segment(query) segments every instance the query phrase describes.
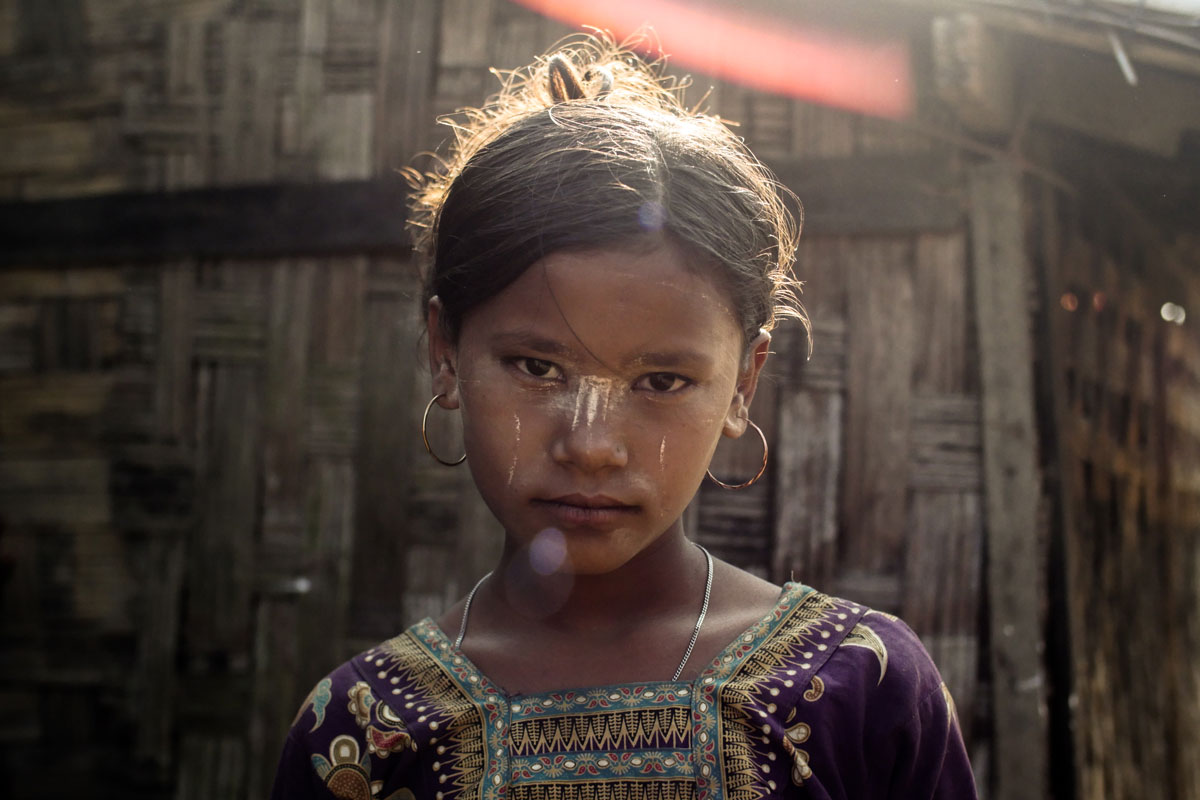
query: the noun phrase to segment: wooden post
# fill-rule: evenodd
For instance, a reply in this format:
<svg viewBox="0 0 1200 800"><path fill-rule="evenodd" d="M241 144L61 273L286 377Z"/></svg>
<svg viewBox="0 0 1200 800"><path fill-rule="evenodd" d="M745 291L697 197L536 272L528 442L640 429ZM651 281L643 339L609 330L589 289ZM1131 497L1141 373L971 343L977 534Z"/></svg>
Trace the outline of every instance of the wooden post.
<svg viewBox="0 0 1200 800"><path fill-rule="evenodd" d="M971 169L969 178L972 261L982 395L982 426L994 719L994 785L990 796L998 800L1046 798L1047 740L1041 644L1038 526L1039 487L1029 304L1029 272L1024 244L1020 174L1004 163L990 163Z"/></svg>

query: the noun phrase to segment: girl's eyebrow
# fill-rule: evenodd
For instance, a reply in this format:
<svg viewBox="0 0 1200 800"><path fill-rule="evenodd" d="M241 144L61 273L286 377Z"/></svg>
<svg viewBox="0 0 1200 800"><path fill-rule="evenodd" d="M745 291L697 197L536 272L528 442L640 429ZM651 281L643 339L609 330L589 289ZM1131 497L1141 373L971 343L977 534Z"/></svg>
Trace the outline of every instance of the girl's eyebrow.
<svg viewBox="0 0 1200 800"><path fill-rule="evenodd" d="M686 348L656 351L640 352L623 362L627 368L637 369L650 368L667 370L672 369L703 370L712 364L712 358L700 351ZM567 344L530 331L515 331L495 334L492 338L492 346L499 350L514 349L523 349L554 357L567 359L576 356L576 351Z"/></svg>
<svg viewBox="0 0 1200 800"><path fill-rule="evenodd" d="M711 363L711 358L698 351L687 349L679 349L675 350L657 351L640 353L630 361L630 366L637 367L692 368L705 367Z"/></svg>
<svg viewBox="0 0 1200 800"><path fill-rule="evenodd" d="M573 351L569 346L559 341L542 336L529 331L519 331L517 332L506 332L497 334L492 337L492 345L501 349L510 348L523 348L533 350L545 354L563 357L572 355Z"/></svg>

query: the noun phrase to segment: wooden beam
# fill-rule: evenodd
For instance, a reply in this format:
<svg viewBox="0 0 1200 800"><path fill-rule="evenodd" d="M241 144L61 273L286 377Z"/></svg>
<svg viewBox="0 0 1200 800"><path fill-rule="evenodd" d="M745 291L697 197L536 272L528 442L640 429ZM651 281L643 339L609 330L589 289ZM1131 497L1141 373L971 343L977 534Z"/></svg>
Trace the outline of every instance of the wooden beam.
<svg viewBox="0 0 1200 800"><path fill-rule="evenodd" d="M0 203L0 267L69 263L92 264L187 257L263 257L346 253L407 252L411 244L405 228L407 186L398 177L378 180L215 188L164 193L126 193L63 200ZM956 178L946 162L915 158L849 159L787 160L774 164L781 180L800 196L806 207L805 229L820 234L891 233L954 229L966 218Z"/></svg>
<svg viewBox="0 0 1200 800"><path fill-rule="evenodd" d="M1023 74L1018 77L1020 96L1030 104L1033 118L1082 133L1091 138L1133 148L1162 157L1173 158L1178 156L1184 132L1200 130L1200 103L1196 103L1197 87L1194 78L1146 65L1137 66L1138 85L1130 85L1123 76L1114 55L1074 50L1027 40L1013 51Z"/></svg>
<svg viewBox="0 0 1200 800"><path fill-rule="evenodd" d="M0 204L0 241L7 243L0 251L0 267L73 262L89 264L137 260L162 260L181 257L256 257L409 250L409 239L405 230L407 186L398 177L384 180L203 189L166 193L126 193L64 200Z"/></svg>
<svg viewBox="0 0 1200 800"><path fill-rule="evenodd" d="M1062 3L1057 6L1044 6L1037 11L1059 12L1061 16L1055 17L1018 8L1006 9L992 5L985 7L980 3L975 11L985 17L987 23L996 28L1034 38L1050 44L1088 51L1108 57L1113 55L1112 44L1107 34L1112 27L1095 18L1084 21L1070 18L1073 13L1085 12L1086 7L1073 3ZM1146 65L1200 77L1200 62L1192 50L1141 34L1135 30L1122 31L1128 56L1135 65Z"/></svg>
<svg viewBox="0 0 1200 800"><path fill-rule="evenodd" d="M937 95L968 128L990 135L1019 136L1026 116L1098 139L1166 157L1176 156L1186 131L1200 129L1200 104L1195 103L1197 74L1200 63L1193 50L1156 46L1151 39L1092 20L1055 21L1046 15L977 7L963 13L959 2L931 21L932 83ZM1122 46L1132 65L1127 78L1113 49ZM1066 7L1065 14L1087 14L1066 4L1047 4Z"/></svg>
<svg viewBox="0 0 1200 800"><path fill-rule="evenodd" d="M945 158L904 156L817 159L766 159L778 178L799 197L805 208L804 230L823 235L909 233L955 230L962 225L966 217L961 178Z"/></svg>
<svg viewBox="0 0 1200 800"><path fill-rule="evenodd" d="M1004 163L988 163L970 170L972 264L982 398L982 424L989 601L994 702L994 786L990 796L998 800L1027 800L1047 797L1047 728L1043 666L1040 653L1041 638L1038 530L1039 481L1033 376L1033 351L1028 307L1030 275L1024 244L1020 174Z"/></svg>

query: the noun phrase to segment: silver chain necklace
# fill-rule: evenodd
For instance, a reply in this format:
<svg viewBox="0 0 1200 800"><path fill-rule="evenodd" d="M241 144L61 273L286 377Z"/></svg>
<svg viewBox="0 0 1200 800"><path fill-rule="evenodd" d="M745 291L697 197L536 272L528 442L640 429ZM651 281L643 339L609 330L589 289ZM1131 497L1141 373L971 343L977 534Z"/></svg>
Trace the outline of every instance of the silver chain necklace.
<svg viewBox="0 0 1200 800"><path fill-rule="evenodd" d="M705 555L707 573L701 609L696 621L693 632L682 658L671 680L678 681L693 651L696 644L709 607L713 580L713 560L711 554L701 545L695 544ZM459 650L466 633L469 614L474 597L481 586L493 573L488 571L474 586L467 596L458 633L453 645L455 650Z"/></svg>

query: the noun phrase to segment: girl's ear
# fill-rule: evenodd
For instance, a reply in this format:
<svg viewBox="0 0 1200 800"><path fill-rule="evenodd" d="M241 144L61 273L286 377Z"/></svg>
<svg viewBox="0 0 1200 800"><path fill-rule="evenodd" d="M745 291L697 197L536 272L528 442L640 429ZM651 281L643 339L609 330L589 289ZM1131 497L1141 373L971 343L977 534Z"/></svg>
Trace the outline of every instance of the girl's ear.
<svg viewBox="0 0 1200 800"><path fill-rule="evenodd" d="M739 376L735 394L730 405L723 427L723 435L732 438L738 438L746 431L749 414L749 408L755 393L759 376L768 356L771 338L767 330L760 330L759 335L749 344L747 360Z"/></svg>
<svg viewBox="0 0 1200 800"><path fill-rule="evenodd" d="M454 344L449 341L445 335L441 320L443 309L440 299L435 295L429 300L427 312L427 328L429 348L429 365L431 371L433 394L443 396L438 400L440 406L447 409L458 408L460 402L456 367L457 353Z"/></svg>

